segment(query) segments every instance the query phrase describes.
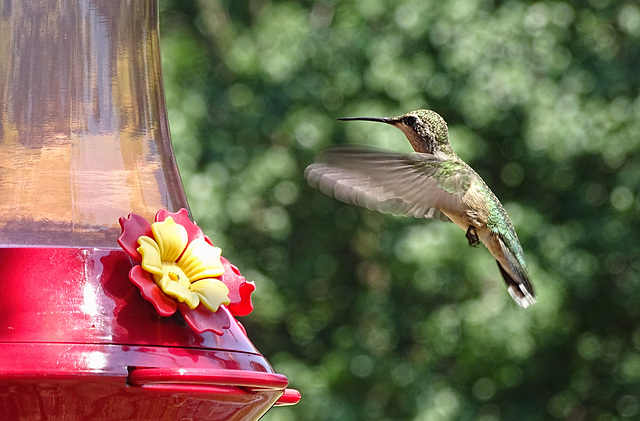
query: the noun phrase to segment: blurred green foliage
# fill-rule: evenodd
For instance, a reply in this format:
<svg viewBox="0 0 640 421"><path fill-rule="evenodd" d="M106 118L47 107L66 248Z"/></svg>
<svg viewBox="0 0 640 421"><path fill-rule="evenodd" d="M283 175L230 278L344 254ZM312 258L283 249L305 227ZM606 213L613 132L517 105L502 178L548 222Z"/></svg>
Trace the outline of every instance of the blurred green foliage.
<svg viewBox="0 0 640 421"><path fill-rule="evenodd" d="M640 418L640 198L640 7L636 1L588 0L568 2L544 1L437 0L201 1L161 0L161 47L172 137L194 218L256 286L254 313L241 319L258 349L304 394L298 406L270 410L264 420L611 420ZM391 217L344 205L309 188L301 174L320 149L335 143L359 143L406 151L411 149L400 131L367 123L337 123L336 117L360 115L395 116L417 108L433 108L449 122L453 149L479 172L505 204L523 244L539 299L536 305L524 311L510 299L493 260L485 249L470 249L462 231L452 224Z"/></svg>

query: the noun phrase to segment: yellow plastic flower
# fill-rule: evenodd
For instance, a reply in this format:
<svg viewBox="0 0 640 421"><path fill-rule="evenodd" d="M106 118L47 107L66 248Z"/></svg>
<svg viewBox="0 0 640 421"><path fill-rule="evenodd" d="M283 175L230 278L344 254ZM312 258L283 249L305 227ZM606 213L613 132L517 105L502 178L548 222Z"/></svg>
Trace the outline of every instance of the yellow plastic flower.
<svg viewBox="0 0 640 421"><path fill-rule="evenodd" d="M138 237L138 251L142 257L141 267L152 274L155 282L166 295L186 304L193 310L201 303L212 312L216 312L221 304L230 304L228 287L222 281L212 278L224 274L224 268L220 258L222 249L211 245L202 238L196 238L189 243L186 229L181 225L175 223L172 217L167 217L164 221L152 223L151 228L154 238L144 236Z"/></svg>

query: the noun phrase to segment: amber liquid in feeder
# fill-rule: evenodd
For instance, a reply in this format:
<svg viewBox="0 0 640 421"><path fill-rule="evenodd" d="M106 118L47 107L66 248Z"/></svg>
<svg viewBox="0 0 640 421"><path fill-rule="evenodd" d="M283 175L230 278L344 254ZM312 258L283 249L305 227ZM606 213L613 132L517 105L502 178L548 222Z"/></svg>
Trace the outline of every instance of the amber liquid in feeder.
<svg viewBox="0 0 640 421"><path fill-rule="evenodd" d="M118 218L132 212L151 220L159 208L175 211L188 206L174 157L168 126L161 72L156 1L151 1L44 0L38 1L0 3L0 247L29 246L116 247L116 240L120 232Z"/></svg>

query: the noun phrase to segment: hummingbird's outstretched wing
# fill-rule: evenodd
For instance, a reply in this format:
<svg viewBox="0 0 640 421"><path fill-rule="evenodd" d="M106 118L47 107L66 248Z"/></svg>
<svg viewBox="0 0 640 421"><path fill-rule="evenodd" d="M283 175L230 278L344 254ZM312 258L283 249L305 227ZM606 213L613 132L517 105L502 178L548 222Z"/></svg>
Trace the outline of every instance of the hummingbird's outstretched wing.
<svg viewBox="0 0 640 421"><path fill-rule="evenodd" d="M421 218L436 218L446 221L450 220L442 211L454 212L463 210L462 196L471 183L471 170L463 163L442 159L433 155L420 153L403 154L368 148L356 147L335 147L323 151L314 163L308 166L305 171L305 177L311 186L341 201L384 213Z"/></svg>

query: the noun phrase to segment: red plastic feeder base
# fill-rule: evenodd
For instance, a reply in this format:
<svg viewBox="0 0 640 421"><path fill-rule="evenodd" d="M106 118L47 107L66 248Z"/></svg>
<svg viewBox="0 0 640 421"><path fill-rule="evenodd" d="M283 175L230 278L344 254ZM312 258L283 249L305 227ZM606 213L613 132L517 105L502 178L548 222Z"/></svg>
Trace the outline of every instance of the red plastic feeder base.
<svg viewBox="0 0 640 421"><path fill-rule="evenodd" d="M274 405L296 404L301 396L296 390L287 389L287 377L276 373L250 342L240 324L230 315L232 323L220 336L210 332L198 335L189 328L179 314L169 317L161 317L127 278L131 264L125 253L116 249L44 248L0 248L0 266L4 271L0 286L0 403L1 419L177 420L256 420Z"/></svg>

